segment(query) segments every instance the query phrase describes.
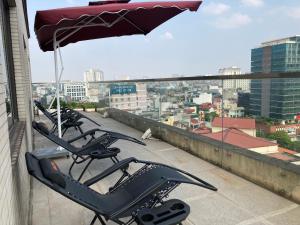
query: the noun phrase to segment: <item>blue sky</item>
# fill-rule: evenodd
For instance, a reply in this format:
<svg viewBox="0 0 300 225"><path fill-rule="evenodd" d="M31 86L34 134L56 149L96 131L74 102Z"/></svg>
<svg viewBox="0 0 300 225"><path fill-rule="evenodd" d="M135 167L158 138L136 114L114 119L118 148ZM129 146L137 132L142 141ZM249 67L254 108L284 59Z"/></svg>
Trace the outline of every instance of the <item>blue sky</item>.
<svg viewBox="0 0 300 225"><path fill-rule="evenodd" d="M72 44L62 48L65 70L62 79L83 80L83 72L90 68L98 68L104 71L105 80L122 79L128 76L135 78L168 77L175 74L179 75L190 76L209 74L216 74L219 68L235 65L241 67L243 72L250 72L250 58L251 48L258 46L262 42L283 37L300 34L299 28L300 16L300 0L281 1L277 0L205 0L197 13L185 12L164 24L146 36L139 35L135 36L94 40ZM78 5L87 5L89 1L79 0L53 0L49 1L29 0L28 5L29 20L31 32L30 49L33 82L54 80L53 53L45 53L40 50L33 30L35 12L39 10ZM131 0L136 2L140 0Z"/></svg>

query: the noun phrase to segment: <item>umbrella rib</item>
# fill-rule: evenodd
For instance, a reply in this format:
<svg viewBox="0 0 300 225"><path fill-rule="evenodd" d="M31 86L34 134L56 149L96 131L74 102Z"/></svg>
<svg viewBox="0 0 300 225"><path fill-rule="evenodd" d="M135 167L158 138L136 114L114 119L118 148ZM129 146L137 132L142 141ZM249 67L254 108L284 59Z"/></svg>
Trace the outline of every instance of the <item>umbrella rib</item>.
<svg viewBox="0 0 300 225"><path fill-rule="evenodd" d="M147 34L147 32L146 32L134 23L124 15L124 20L125 20L133 26L144 34Z"/></svg>
<svg viewBox="0 0 300 225"><path fill-rule="evenodd" d="M78 21L75 25L67 27L63 28L65 29L60 29L60 28L56 30L56 32L57 34L60 30L64 30L63 32L57 35L56 34L56 39L57 38L63 35L68 32L68 30L73 28L73 29L77 27L79 23L80 24L82 22L83 22L89 18L85 18L85 19ZM47 41L45 45L47 45L52 42L53 42L53 38L52 40L49 40L48 43Z"/></svg>
<svg viewBox="0 0 300 225"><path fill-rule="evenodd" d="M119 15L118 13L119 17L116 20L111 23L106 22L102 17L101 19L101 15L98 15L87 21L86 24L82 25L77 25L68 27L60 28L56 30L54 36L57 35L55 34L61 30L65 30L66 31L59 35L60 36L67 32L70 29L77 29L65 36L57 42L60 43L68 38L74 34L79 31L83 28L88 27L102 26L111 27L113 26L120 21L125 18L125 15L130 11L126 11L123 15ZM104 23L102 24L89 24L92 22L97 18L98 18ZM46 44L46 45L50 43L54 40L49 40ZM77 24L82 22L83 21L79 21Z"/></svg>

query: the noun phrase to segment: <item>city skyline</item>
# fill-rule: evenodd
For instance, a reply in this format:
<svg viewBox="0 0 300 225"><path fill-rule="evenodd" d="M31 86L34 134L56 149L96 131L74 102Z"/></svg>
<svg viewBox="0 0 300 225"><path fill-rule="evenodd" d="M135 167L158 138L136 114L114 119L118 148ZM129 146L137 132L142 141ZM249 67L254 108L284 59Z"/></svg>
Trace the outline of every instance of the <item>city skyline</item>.
<svg viewBox="0 0 300 225"><path fill-rule="evenodd" d="M218 69L235 65L241 68L243 72L250 72L250 59L251 49L266 41L300 34L295 28L300 20L300 4L295 0L283 3L277 1L249 0L239 0L231 1L226 0L222 1L204 1L198 13L186 12L145 36L137 36L96 40L68 46L62 49L65 69L63 79L70 80L82 80L82 75L87 68L98 68L104 71L107 80L119 79L125 76L132 78L155 77L166 77L174 75L190 76L208 74L217 74ZM33 29L34 17L36 10L81 5L87 5L88 1L76 0L68 0L64 1L54 1L49 3L32 1L28 3L30 32L31 30L30 48L33 82L50 81L54 79L53 63L53 53L43 53L39 48ZM281 28L274 30L274 24Z"/></svg>

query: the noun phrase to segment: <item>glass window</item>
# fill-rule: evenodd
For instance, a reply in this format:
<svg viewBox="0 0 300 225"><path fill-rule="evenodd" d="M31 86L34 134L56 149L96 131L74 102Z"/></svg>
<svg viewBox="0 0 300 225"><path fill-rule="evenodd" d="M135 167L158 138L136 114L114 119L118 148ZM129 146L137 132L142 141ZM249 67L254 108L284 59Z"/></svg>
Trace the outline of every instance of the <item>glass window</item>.
<svg viewBox="0 0 300 225"><path fill-rule="evenodd" d="M3 73L3 83L4 89L2 92L5 96L6 111L7 111L9 127L11 127L13 123L17 118L17 106L15 86L13 58L12 51L10 22L9 13L9 8L6 1L0 1L0 59L1 69L0 73Z"/></svg>

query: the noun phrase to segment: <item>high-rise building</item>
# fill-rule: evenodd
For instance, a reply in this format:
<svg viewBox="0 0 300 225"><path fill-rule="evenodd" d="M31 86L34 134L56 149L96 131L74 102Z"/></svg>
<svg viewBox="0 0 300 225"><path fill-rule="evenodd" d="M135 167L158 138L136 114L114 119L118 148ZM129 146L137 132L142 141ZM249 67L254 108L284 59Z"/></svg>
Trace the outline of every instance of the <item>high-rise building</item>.
<svg viewBox="0 0 300 225"><path fill-rule="evenodd" d="M300 79L293 79L285 78L283 79L277 79L255 80L251 80L250 109L250 113L253 115L273 118L283 120L292 120L300 110ZM263 43L258 48L252 49L251 56L251 72L261 72L265 73L276 72L293 72L300 71L300 35Z"/></svg>
<svg viewBox="0 0 300 225"><path fill-rule="evenodd" d="M86 88L84 83L78 82L68 82L64 83L64 89L63 87L64 92L64 96L69 99L66 100L77 101L81 101L85 99L86 97Z"/></svg>
<svg viewBox="0 0 300 225"><path fill-rule="evenodd" d="M96 82L100 82L104 80L104 75L103 71L96 69L90 69L84 72L84 79L86 91L86 96L89 102L99 102L100 98L100 84Z"/></svg>
<svg viewBox="0 0 300 225"><path fill-rule="evenodd" d="M250 89L250 81L246 79L234 79L230 80L224 80L223 85L223 89L233 89L237 90L238 89L244 91L249 91ZM219 70L219 75L241 75L241 69L235 66L231 66L233 67L223 68Z"/></svg>
<svg viewBox="0 0 300 225"><path fill-rule="evenodd" d="M103 71L96 69L90 69L84 72L84 82L96 82L103 81L104 79L104 75Z"/></svg>
<svg viewBox="0 0 300 225"><path fill-rule="evenodd" d="M130 84L115 85L111 85L110 90L110 104L112 108L115 108L128 111L145 111L147 108L147 93L146 84L142 83L138 83L134 84L130 83Z"/></svg>

